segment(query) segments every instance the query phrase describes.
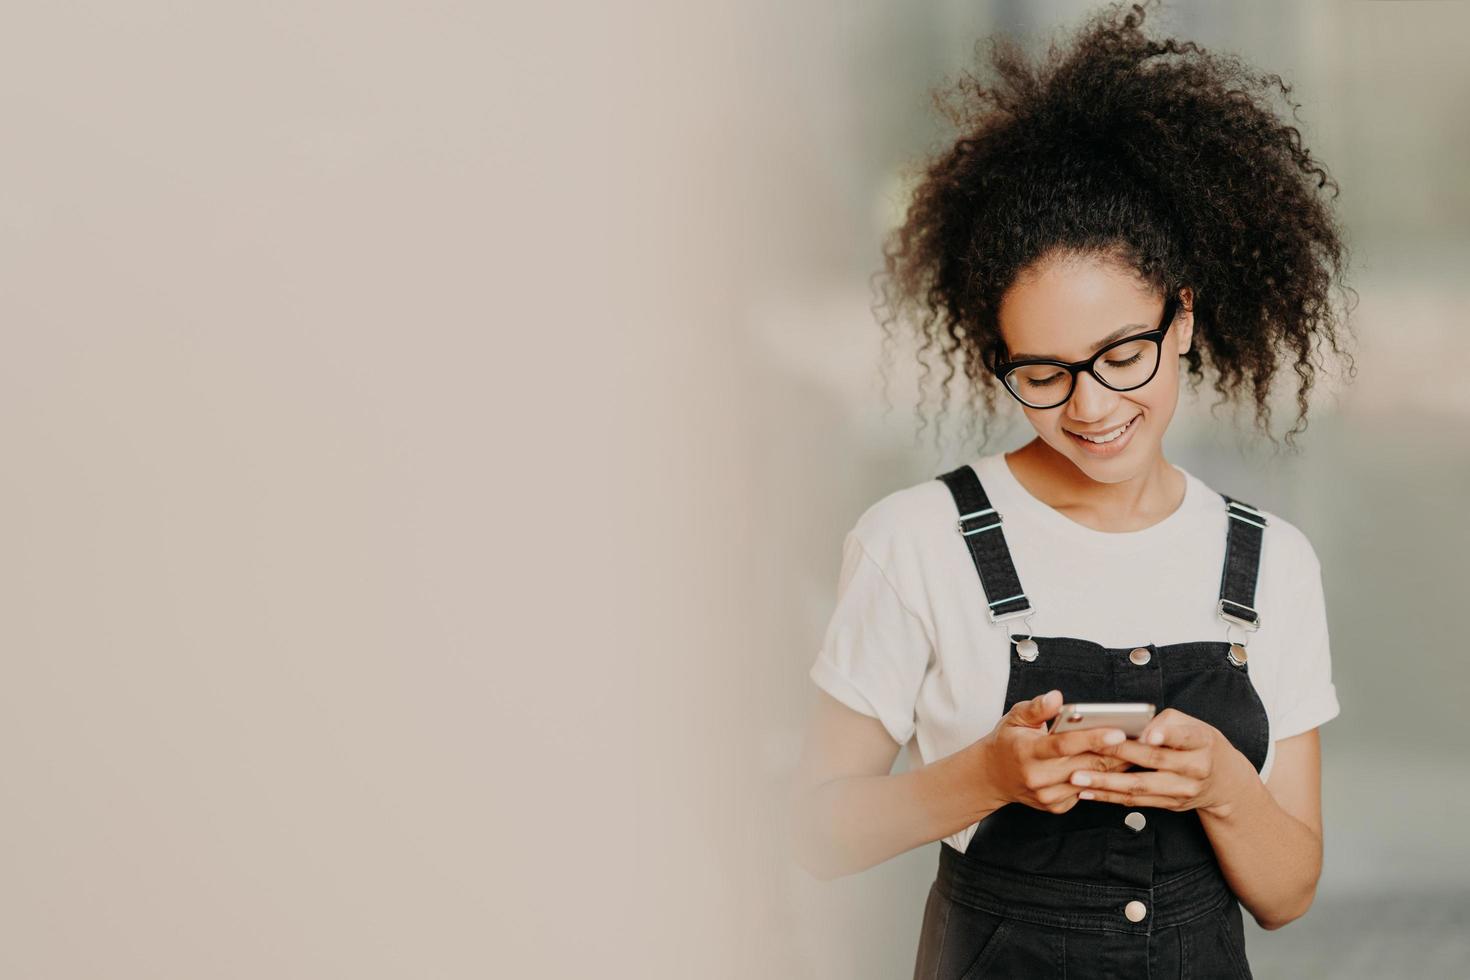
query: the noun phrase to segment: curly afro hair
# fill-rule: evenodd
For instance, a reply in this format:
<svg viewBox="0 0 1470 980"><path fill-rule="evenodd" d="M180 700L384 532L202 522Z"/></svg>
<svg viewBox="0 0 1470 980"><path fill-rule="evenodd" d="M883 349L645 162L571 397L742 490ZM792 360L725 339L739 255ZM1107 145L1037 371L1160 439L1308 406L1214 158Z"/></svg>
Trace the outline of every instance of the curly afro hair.
<svg viewBox="0 0 1470 980"><path fill-rule="evenodd" d="M1150 39L1140 30L1148 4L1112 5L1093 15L1065 50L1052 47L1034 68L1011 40L991 40L994 85L969 74L934 95L936 103L960 136L923 165L903 222L887 238L875 310L890 348L895 319L908 318L918 332L921 402L931 371L926 355L936 348L947 371L941 383L941 415L958 365L983 403L987 437L999 386L992 369L1003 349L997 316L1003 294L1023 274L1052 254L1094 255L1121 262L1162 295L1192 290L1196 341L1185 356L1190 386L1197 391L1208 360L1220 405L1248 391L1258 429L1272 441L1270 394L1279 366L1289 362L1296 373L1296 420L1284 441L1305 430L1308 400L1326 346L1355 370L1339 339L1346 330L1328 300L1331 285L1342 285L1347 245L1322 190L1340 188L1303 144L1299 129L1279 119L1268 103L1274 87L1297 110L1280 75L1255 73L1234 56L1208 52L1192 42Z"/></svg>

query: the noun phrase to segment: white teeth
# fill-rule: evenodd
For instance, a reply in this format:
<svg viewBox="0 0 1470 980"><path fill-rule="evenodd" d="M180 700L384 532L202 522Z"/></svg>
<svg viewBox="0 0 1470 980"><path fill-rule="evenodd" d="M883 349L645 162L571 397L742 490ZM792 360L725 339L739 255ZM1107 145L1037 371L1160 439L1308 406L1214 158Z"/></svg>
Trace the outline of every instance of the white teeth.
<svg viewBox="0 0 1470 980"><path fill-rule="evenodd" d="M1079 437L1095 444L1105 444L1115 440L1120 437L1131 424L1133 420L1102 436L1094 437L1073 433Z"/></svg>

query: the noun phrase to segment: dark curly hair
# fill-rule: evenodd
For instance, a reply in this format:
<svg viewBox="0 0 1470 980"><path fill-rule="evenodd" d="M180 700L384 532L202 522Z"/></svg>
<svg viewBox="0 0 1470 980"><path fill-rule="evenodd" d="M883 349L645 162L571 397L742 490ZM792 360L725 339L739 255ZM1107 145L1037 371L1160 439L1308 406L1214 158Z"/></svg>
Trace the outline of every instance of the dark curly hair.
<svg viewBox="0 0 1470 980"><path fill-rule="evenodd" d="M1220 405L1246 390L1254 402L1256 426L1272 441L1269 394L1283 358L1296 372L1297 419L1284 441L1305 430L1309 392L1321 367L1323 344L1356 371L1339 338L1348 331L1329 303L1330 286L1342 284L1348 249L1322 190L1340 188L1303 144L1299 129L1279 119L1263 95L1277 88L1298 119L1290 88L1278 75L1255 73L1234 56L1210 52L1189 41L1150 39L1141 30L1146 4L1113 5L1093 15L1064 50L1053 42L1046 57L1033 68L1012 40L991 39L991 62L999 80L990 85L967 72L934 100L960 136L922 166L903 223L889 234L874 308L891 349L894 321L909 313L919 335L921 405L931 370L926 355L937 347L947 371L940 385L942 415L959 365L983 403L987 439L998 392L992 367L1003 349L997 316L1002 296L1020 275L1051 254L1093 255L1118 260L1163 295L1192 289L1196 341L1185 355L1191 389L1197 390L1208 360Z"/></svg>

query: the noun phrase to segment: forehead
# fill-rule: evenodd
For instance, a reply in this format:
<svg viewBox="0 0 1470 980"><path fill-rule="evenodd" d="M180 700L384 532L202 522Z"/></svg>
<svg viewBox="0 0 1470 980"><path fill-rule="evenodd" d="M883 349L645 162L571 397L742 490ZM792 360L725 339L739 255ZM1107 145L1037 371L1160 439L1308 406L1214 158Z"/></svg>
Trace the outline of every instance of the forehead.
<svg viewBox="0 0 1470 980"><path fill-rule="evenodd" d="M1089 357L1101 343L1122 329L1127 334L1156 328L1162 301L1155 291L1124 266L1092 256L1050 260L1022 277L1004 294L998 313L1001 335L1011 358L1042 357L1073 361Z"/></svg>

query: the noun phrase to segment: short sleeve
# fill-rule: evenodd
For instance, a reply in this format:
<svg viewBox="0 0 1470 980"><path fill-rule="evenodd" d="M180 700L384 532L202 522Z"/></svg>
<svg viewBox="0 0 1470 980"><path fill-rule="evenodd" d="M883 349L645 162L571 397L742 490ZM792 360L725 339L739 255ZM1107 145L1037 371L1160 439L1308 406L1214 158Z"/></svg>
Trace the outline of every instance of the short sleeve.
<svg viewBox="0 0 1470 980"><path fill-rule="evenodd" d="M850 531L845 540L835 607L810 675L819 687L850 708L880 721L898 745L906 744L914 733L916 699L931 657L932 643L922 621L907 607L877 561L864 548L858 535Z"/></svg>
<svg viewBox="0 0 1470 980"><path fill-rule="evenodd" d="M1296 619L1290 643L1284 648L1278 682L1281 710L1274 726L1273 739L1278 741L1311 730L1336 716L1340 709L1331 675L1331 662L1324 594L1319 562L1309 548L1309 564L1299 574L1293 584L1292 599L1287 608L1292 610Z"/></svg>

